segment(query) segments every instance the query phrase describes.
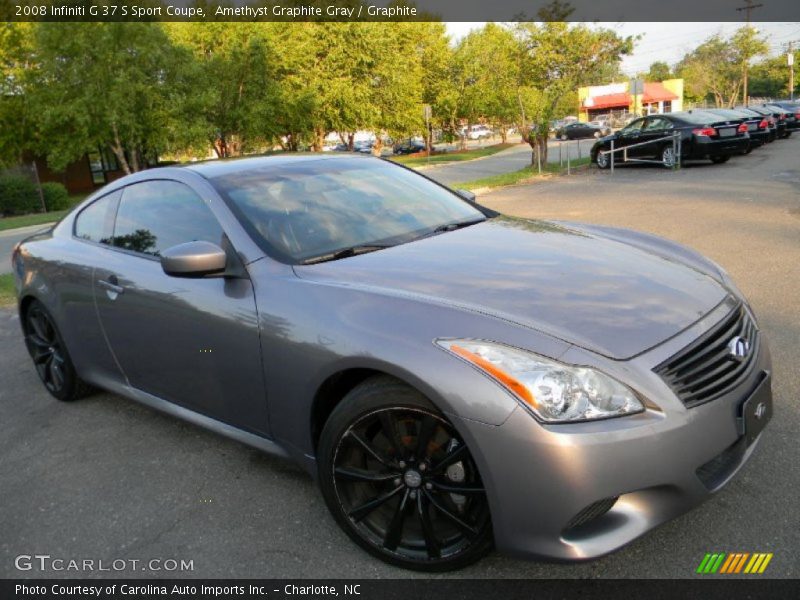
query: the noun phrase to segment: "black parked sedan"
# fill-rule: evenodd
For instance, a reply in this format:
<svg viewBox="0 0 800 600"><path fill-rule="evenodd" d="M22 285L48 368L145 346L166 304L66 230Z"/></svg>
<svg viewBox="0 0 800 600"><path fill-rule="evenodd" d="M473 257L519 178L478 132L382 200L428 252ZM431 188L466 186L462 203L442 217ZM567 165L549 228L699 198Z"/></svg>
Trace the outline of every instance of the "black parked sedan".
<svg viewBox="0 0 800 600"><path fill-rule="evenodd" d="M784 137L789 137L794 130L800 128L800 106L789 103L774 102L762 105L767 109L773 111L773 115L777 113L777 117L779 121L784 121L786 125L786 132Z"/></svg>
<svg viewBox="0 0 800 600"><path fill-rule="evenodd" d="M393 152L396 155L403 155L412 154L425 151L426 147L424 143L418 140L408 139L394 145Z"/></svg>
<svg viewBox="0 0 800 600"><path fill-rule="evenodd" d="M711 115L724 118L736 123L740 124L744 123L747 127L747 131L750 137L750 143L744 152L747 153L751 152L753 148L766 144L770 135L768 124L763 116L755 112L742 109L736 109L715 108L689 112L705 112Z"/></svg>
<svg viewBox="0 0 800 600"><path fill-rule="evenodd" d="M774 120L776 127L776 132L777 138L782 139L788 138L791 134L789 123L787 119L787 115L792 114L782 108L775 106L761 105L763 106L755 107L767 112Z"/></svg>
<svg viewBox="0 0 800 600"><path fill-rule="evenodd" d="M676 158L672 140L667 138L676 132L680 132L681 146L681 161L707 159L715 163L722 163L728 161L731 155L739 154L746 150L750 142L746 125L710 113L700 112L677 112L673 113L653 115L637 119L616 133L605 137L597 141L591 151L591 161L602 169L609 168L611 163L611 154L603 151L609 151L613 140L614 148L631 147L623 153L618 153L614 161L623 162L625 158L637 160L657 160L670 169L675 163Z"/></svg>
<svg viewBox="0 0 800 600"><path fill-rule="evenodd" d="M591 138L599 138L606 134L610 133L610 128L604 127L590 123L576 122L562 127L555 132L556 137L561 140L567 140Z"/></svg>
<svg viewBox="0 0 800 600"><path fill-rule="evenodd" d="M769 134L767 141L769 143L782 136L785 131L786 125L785 121L780 123L773 115L773 112L765 107L751 106L746 107L738 106L735 110L740 110L751 111L761 115L767 122Z"/></svg>

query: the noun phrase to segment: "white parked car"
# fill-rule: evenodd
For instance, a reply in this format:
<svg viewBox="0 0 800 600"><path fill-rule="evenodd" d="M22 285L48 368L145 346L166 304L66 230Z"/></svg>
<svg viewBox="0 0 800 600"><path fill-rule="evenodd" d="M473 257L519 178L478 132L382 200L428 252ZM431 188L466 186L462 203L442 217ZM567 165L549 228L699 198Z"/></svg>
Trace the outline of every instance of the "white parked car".
<svg viewBox="0 0 800 600"><path fill-rule="evenodd" d="M471 140L478 140L484 138L491 137L493 134L492 130L488 127L484 125L472 125L469 129L466 135Z"/></svg>

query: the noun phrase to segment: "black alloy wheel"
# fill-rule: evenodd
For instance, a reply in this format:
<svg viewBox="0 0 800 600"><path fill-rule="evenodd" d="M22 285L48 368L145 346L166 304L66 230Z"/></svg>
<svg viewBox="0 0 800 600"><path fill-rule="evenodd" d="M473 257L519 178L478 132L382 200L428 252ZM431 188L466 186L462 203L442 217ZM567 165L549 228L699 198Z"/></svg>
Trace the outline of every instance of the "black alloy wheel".
<svg viewBox="0 0 800 600"><path fill-rule="evenodd" d="M381 377L358 386L337 408L326 426L321 443L333 446L320 452L321 483L329 508L350 537L371 553L389 563L417 570L438 571L463 567L480 558L491 548L492 538L490 515L485 489L469 449L452 425L419 394L396 380Z"/></svg>
<svg viewBox="0 0 800 600"><path fill-rule="evenodd" d="M23 328L26 346L39 376L48 392L57 399L64 401L74 400L87 394L92 389L78 378L62 338L51 316L39 301L33 301L24 313Z"/></svg>

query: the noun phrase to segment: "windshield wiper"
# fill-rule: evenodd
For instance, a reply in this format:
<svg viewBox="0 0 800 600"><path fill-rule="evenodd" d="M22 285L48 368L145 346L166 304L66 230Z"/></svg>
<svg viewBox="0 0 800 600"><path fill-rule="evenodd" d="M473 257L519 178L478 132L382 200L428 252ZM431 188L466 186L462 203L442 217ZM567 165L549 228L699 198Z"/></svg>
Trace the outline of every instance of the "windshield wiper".
<svg viewBox="0 0 800 600"><path fill-rule="evenodd" d="M420 239L436 235L442 233L448 232L479 223L484 222L485 218L475 219L464 221L449 223L438 226L432 230L421 235L415 239Z"/></svg>
<svg viewBox="0 0 800 600"><path fill-rule="evenodd" d="M361 244L345 248L326 254L305 259L302 264L307 265L336 260L367 253L391 247L391 244Z"/></svg>

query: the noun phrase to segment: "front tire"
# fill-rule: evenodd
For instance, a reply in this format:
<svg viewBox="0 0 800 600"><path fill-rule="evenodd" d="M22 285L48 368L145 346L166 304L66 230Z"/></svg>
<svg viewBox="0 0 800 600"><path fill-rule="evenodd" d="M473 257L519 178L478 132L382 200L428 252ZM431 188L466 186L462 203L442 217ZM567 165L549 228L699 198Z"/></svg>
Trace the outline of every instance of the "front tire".
<svg viewBox="0 0 800 600"><path fill-rule="evenodd" d="M325 425L319 442L318 463L320 485L327 505L338 524L354 541L371 554L390 564L421 571L445 571L464 567L478 560L492 548L493 537L487 498L477 467L466 444L446 418L416 390L393 378L378 376L367 380L352 390L335 409Z"/></svg>
<svg viewBox="0 0 800 600"><path fill-rule="evenodd" d="M598 152L596 156L596 163L599 169L604 170L610 168L610 154L603 154L604 149L602 147Z"/></svg>
<svg viewBox="0 0 800 600"><path fill-rule="evenodd" d="M94 389L78 377L63 339L52 316L40 301L34 299L25 311L22 320L26 346L39 376L46 389L52 396L61 401L74 401L91 393Z"/></svg>

